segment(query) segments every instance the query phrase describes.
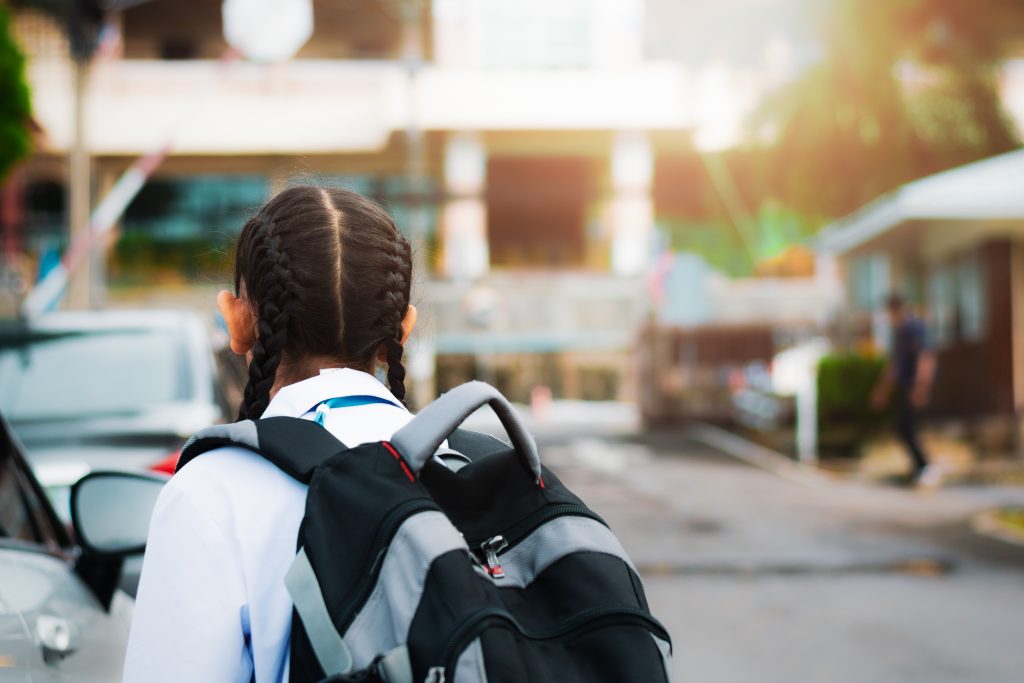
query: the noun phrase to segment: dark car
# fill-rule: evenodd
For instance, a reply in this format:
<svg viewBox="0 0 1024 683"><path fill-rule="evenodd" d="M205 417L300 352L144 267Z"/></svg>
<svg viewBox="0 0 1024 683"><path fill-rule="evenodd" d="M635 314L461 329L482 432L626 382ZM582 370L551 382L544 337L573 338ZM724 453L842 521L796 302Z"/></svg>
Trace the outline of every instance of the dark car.
<svg viewBox="0 0 1024 683"><path fill-rule="evenodd" d="M76 484L72 493L71 513L75 531L69 533L56 514L27 465L20 446L6 422L0 416L0 679L40 683L120 681L133 602L116 589L124 556L141 554L153 506L164 481L156 475L95 472Z"/></svg>
<svg viewBox="0 0 1024 683"><path fill-rule="evenodd" d="M61 516L67 518L67 487L93 469L145 470L173 455L187 437L199 429L233 417L229 395L233 382L216 358L210 331L196 314L177 311L83 311L52 313L29 323L11 323L0 327L0 408L27 449L34 471L50 494Z"/></svg>

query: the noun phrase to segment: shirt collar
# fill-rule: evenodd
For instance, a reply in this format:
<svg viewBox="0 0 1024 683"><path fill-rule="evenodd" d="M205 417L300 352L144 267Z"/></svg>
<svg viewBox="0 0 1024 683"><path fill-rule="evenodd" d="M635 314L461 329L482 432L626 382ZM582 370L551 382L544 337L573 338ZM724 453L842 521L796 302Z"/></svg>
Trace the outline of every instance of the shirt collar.
<svg viewBox="0 0 1024 683"><path fill-rule="evenodd" d="M297 417L303 415L318 404L331 398L368 395L382 398L404 409L403 404L379 381L368 373L348 368L321 369L319 375L285 386L274 395L262 417L288 416Z"/></svg>

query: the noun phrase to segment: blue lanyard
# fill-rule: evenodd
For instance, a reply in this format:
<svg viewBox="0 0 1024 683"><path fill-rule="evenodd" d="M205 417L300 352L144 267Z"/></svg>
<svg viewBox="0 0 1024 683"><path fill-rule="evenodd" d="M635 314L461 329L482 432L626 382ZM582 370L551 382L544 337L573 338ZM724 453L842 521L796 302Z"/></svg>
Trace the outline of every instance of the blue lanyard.
<svg viewBox="0 0 1024 683"><path fill-rule="evenodd" d="M325 411L320 407L331 408L340 408L355 407L376 404L383 404L398 407L393 401L378 396L368 395L355 395L328 399L319 403L309 410L316 410L316 415L314 421L319 425L324 426L324 419Z"/></svg>

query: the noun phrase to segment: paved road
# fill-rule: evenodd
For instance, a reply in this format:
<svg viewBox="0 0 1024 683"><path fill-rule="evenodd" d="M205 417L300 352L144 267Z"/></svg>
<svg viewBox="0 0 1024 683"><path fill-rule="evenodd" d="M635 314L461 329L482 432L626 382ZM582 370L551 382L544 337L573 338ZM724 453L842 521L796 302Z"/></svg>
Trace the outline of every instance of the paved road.
<svg viewBox="0 0 1024 683"><path fill-rule="evenodd" d="M815 477L787 479L746 464L681 434L638 438L611 413L588 429L537 430L544 458L569 485L608 520L643 573L652 607L674 636L676 680L706 683L807 681L831 683L975 681L989 683L1024 681L1024 550L976 537L965 522L973 512L1002 503L1024 504L1024 489L951 488L929 493Z"/></svg>

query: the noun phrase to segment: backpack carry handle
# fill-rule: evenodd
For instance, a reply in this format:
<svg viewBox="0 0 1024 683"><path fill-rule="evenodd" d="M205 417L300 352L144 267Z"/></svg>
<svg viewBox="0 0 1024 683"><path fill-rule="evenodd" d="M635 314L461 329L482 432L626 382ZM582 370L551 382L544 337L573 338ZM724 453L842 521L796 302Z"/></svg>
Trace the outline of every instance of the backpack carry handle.
<svg viewBox="0 0 1024 683"><path fill-rule="evenodd" d="M508 434L515 449L537 481L541 481L541 466L537 447L532 435L528 432L509 402L498 390L485 382L471 381L452 389L421 410L411 422L394 434L390 442L417 476L443 442L475 411L486 404L491 406Z"/></svg>

